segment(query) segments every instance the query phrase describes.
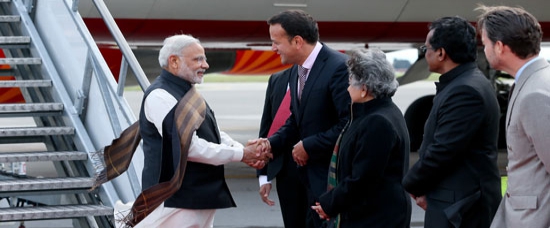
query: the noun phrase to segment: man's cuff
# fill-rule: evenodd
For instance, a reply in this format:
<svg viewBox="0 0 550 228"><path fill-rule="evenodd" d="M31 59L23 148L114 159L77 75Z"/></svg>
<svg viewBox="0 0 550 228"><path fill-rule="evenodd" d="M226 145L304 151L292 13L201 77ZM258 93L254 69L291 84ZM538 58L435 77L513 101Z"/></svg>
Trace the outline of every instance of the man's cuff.
<svg viewBox="0 0 550 228"><path fill-rule="evenodd" d="M235 162L241 162L244 156L244 148L238 147L230 147L232 151L233 150L234 151L232 161Z"/></svg>
<svg viewBox="0 0 550 228"><path fill-rule="evenodd" d="M259 185L260 187L264 185L265 184L272 184L270 183L272 182L267 180L267 175L261 175L258 177L259 183Z"/></svg>

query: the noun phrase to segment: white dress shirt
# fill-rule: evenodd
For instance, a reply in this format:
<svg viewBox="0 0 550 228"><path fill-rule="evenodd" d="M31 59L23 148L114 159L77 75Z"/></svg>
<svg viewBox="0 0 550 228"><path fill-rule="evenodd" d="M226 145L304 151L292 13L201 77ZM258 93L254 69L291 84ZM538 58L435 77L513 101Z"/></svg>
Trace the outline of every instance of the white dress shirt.
<svg viewBox="0 0 550 228"><path fill-rule="evenodd" d="M243 145L240 143L234 140L224 132L220 131L221 143L219 144L209 142L197 136L195 131L192 137L191 144L189 149L188 160L195 162L213 165L220 165L228 163L241 161L243 157ZM162 136L162 123L165 117L178 102L170 93L163 89L154 89L146 98L144 104L144 110L146 119L155 125L160 135Z"/></svg>

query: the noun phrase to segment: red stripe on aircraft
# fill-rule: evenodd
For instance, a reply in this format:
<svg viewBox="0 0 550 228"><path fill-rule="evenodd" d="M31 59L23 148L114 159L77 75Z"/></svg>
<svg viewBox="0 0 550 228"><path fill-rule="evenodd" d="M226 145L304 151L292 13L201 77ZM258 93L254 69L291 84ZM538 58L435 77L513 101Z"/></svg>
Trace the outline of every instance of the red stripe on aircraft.
<svg viewBox="0 0 550 228"><path fill-rule="evenodd" d="M233 42L270 42L267 21L239 21L217 20L186 20L164 19L116 19L117 24L127 40L131 42L153 42L160 43L167 37L176 34L190 34L198 38L202 41ZM429 22L371 22L319 21L320 39L325 42L413 42L420 43L424 42L428 29ZM111 36L102 19L96 18L85 18L84 20L96 41L112 41ZM540 22L543 31L550 31L550 22ZM550 33L546 32L543 39L550 42Z"/></svg>
<svg viewBox="0 0 550 228"><path fill-rule="evenodd" d="M10 87L6 88L0 88L0 103L25 103L25 99L22 95L20 88L14 87ZM1 75L0 80L15 80L15 77L11 76L2 76ZM0 66L3 69L5 69L4 66Z"/></svg>
<svg viewBox="0 0 550 228"><path fill-rule="evenodd" d="M116 80L118 81L119 74L121 66L122 56L122 52L118 48L117 46L103 45L98 45L100 51L103 57L107 63L109 68L115 79Z"/></svg>
<svg viewBox="0 0 550 228"><path fill-rule="evenodd" d="M237 55L234 66L229 70L222 73L228 74L251 75L270 74L286 69L291 65L285 65L281 64L280 56L276 53L272 51L246 50L237 50L235 55Z"/></svg>
<svg viewBox="0 0 550 228"><path fill-rule="evenodd" d="M0 103L25 103L25 100L19 88L0 88ZM15 76L0 76L0 80L15 80ZM2 64L4 65L0 65L0 69L4 70L7 69L11 69L11 66L6 64ZM4 58L6 57L2 49L0 49L0 58Z"/></svg>

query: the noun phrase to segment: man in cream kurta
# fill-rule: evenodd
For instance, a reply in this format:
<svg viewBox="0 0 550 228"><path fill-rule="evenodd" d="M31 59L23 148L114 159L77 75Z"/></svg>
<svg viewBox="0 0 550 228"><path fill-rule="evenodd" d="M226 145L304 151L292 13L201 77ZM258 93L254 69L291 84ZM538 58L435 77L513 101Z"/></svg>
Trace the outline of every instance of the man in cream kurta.
<svg viewBox="0 0 550 228"><path fill-rule="evenodd" d="M179 189L134 227L212 227L216 209L233 207L237 206L232 198L224 178L224 169L223 165L230 162L241 161L256 168L262 168L267 154L257 155L255 145L248 145L244 147L224 133L219 131L214 114L206 102L205 118L193 134L189 148L185 169L185 175ZM161 74L144 92L144 98L140 115L140 134L143 139L143 148L145 160L145 164L142 175L142 192L170 179L176 171L177 163L173 164L175 155L172 149L174 142L171 133L176 132L171 130L175 124L173 107L197 84L201 83L204 73L209 66L206 60L204 49L196 38L186 35L176 35L166 39L162 48L159 52L159 62L162 68ZM123 211L126 205L117 204L115 211Z"/></svg>

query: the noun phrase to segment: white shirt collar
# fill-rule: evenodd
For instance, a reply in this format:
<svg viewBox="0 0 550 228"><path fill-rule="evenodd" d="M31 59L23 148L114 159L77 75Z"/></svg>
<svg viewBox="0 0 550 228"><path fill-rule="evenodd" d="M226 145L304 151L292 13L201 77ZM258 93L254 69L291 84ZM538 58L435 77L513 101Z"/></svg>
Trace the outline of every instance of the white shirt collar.
<svg viewBox="0 0 550 228"><path fill-rule="evenodd" d="M317 42L314 48L308 57L302 65L302 67L306 68L309 70L308 73L308 75L310 70L311 70L314 63L317 57L321 50L323 45L319 42Z"/></svg>

